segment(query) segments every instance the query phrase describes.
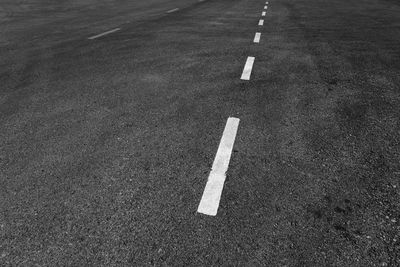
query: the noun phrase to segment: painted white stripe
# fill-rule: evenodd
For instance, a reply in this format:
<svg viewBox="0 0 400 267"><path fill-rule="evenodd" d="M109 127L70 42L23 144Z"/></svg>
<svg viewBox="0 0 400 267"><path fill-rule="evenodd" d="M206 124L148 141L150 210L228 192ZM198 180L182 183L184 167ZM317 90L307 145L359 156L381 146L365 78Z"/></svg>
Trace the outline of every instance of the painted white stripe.
<svg viewBox="0 0 400 267"><path fill-rule="evenodd" d="M264 9L268 9L268 6L264 6Z"/></svg>
<svg viewBox="0 0 400 267"><path fill-rule="evenodd" d="M268 0L265 4L269 5L267 4L269 4Z"/></svg>
<svg viewBox="0 0 400 267"><path fill-rule="evenodd" d="M259 19L259 24L257 25L262 26L263 26L264 22L265 21L261 19L260 21Z"/></svg>
<svg viewBox="0 0 400 267"><path fill-rule="evenodd" d="M218 149L216 156L213 163L212 169L209 175L208 180L201 199L197 212L202 213L208 215L215 216L217 213L226 176L236 135L240 119L236 118L230 117L227 121Z"/></svg>
<svg viewBox="0 0 400 267"><path fill-rule="evenodd" d="M179 10L179 8L175 8L175 9L170 10L165 13L171 13L175 12Z"/></svg>
<svg viewBox="0 0 400 267"><path fill-rule="evenodd" d="M254 39L254 43L259 43L260 41L261 33L257 32L255 35Z"/></svg>
<svg viewBox="0 0 400 267"><path fill-rule="evenodd" d="M266 14L266 12L264 10L262 13L262 16L265 16Z"/></svg>
<svg viewBox="0 0 400 267"><path fill-rule="evenodd" d="M89 37L88 39L92 40L98 38L109 34L120 30L120 28L118 28L108 31L105 32L94 36Z"/></svg>
<svg viewBox="0 0 400 267"><path fill-rule="evenodd" d="M245 65L243 71L241 78L243 80L250 80L250 77L255 58L253 57L248 57Z"/></svg>

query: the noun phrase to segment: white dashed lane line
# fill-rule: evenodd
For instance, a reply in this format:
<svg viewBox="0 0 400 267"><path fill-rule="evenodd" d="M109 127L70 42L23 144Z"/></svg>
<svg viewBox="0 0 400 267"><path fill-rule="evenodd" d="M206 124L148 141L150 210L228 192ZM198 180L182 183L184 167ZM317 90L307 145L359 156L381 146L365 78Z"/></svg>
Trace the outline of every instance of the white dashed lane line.
<svg viewBox="0 0 400 267"><path fill-rule="evenodd" d="M262 13L262 16L265 16L266 14L266 12L264 10Z"/></svg>
<svg viewBox="0 0 400 267"><path fill-rule="evenodd" d="M170 10L165 13L171 13L175 12L179 10L179 8L175 8L175 9Z"/></svg>
<svg viewBox="0 0 400 267"><path fill-rule="evenodd" d="M268 6L264 6L264 9L268 9Z"/></svg>
<svg viewBox="0 0 400 267"><path fill-rule="evenodd" d="M261 33L257 32L255 35L254 39L254 43L259 43L260 41Z"/></svg>
<svg viewBox="0 0 400 267"><path fill-rule="evenodd" d="M250 80L250 77L252 70L255 58L253 57L248 57L245 65L243 71L241 78L241 80Z"/></svg>
<svg viewBox="0 0 400 267"><path fill-rule="evenodd" d="M197 212L212 216L215 216L217 213L225 180L226 176L236 135L240 119L236 118L230 117L227 121L218 149L216 156L214 160L212 168L198 208Z"/></svg>
<svg viewBox="0 0 400 267"><path fill-rule="evenodd" d="M92 36L87 39L91 40L104 36L109 34L120 30L120 28L115 28L117 29L110 30L100 34L93 36Z"/></svg>
<svg viewBox="0 0 400 267"><path fill-rule="evenodd" d="M261 21L260 19L258 25L261 26L263 26L264 22L265 21L261 19Z"/></svg>

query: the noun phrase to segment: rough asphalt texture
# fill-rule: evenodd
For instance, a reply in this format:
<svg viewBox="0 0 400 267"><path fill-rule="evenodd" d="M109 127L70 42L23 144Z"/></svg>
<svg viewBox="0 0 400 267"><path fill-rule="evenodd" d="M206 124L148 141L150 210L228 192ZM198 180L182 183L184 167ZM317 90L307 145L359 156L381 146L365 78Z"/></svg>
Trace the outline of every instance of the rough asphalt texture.
<svg viewBox="0 0 400 267"><path fill-rule="evenodd" d="M110 0L0 0L0 266L352 266L400 266L400 2L392 0L270 0L264 27L257 26L265 1L257 0L153 0L144 1ZM241 121L217 217L204 216L196 212L228 116L239 117ZM247 55L256 58L250 82L239 80ZM120 26L120 31L92 41L86 38ZM262 32L260 45L252 42L256 31ZM179 7L179 11L168 15L165 11Z"/></svg>

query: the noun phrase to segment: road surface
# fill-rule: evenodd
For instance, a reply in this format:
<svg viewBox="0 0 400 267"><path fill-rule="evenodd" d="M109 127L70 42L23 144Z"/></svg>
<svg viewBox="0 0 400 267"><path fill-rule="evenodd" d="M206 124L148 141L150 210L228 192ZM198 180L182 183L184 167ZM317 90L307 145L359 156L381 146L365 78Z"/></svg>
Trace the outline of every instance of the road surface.
<svg viewBox="0 0 400 267"><path fill-rule="evenodd" d="M0 8L0 266L400 266L400 3L394 0L273 0L267 2L259 0L151 0L145 1L79 0L1 0ZM207 183L216 172L224 181L216 215L208 215L197 211ZM238 125L226 124L229 117Z"/></svg>

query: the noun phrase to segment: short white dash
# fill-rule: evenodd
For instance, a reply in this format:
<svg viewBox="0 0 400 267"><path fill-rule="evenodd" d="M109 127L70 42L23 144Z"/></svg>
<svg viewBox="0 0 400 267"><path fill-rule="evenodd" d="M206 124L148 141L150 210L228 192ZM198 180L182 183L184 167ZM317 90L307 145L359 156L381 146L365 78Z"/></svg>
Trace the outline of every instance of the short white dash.
<svg viewBox="0 0 400 267"><path fill-rule="evenodd" d="M268 0L265 4L269 5L267 4L269 4Z"/></svg>
<svg viewBox="0 0 400 267"><path fill-rule="evenodd" d="M179 8L175 8L175 9L170 10L165 13L171 13L175 12L179 10Z"/></svg>
<svg viewBox="0 0 400 267"><path fill-rule="evenodd" d="M265 16L266 14L266 12L264 10L262 13L262 16Z"/></svg>
<svg viewBox="0 0 400 267"><path fill-rule="evenodd" d="M264 22L265 21L261 19L261 21L260 19L258 25L261 26L263 26Z"/></svg>
<svg viewBox="0 0 400 267"><path fill-rule="evenodd" d="M197 212L202 213L208 215L215 216L217 213L226 176L236 135L240 119L236 118L230 117L227 121L214 162L211 171L209 175L208 180L201 199Z"/></svg>
<svg viewBox="0 0 400 267"><path fill-rule="evenodd" d="M257 32L255 35L254 39L254 43L259 43L260 41L260 39L261 33Z"/></svg>
<svg viewBox="0 0 400 267"><path fill-rule="evenodd" d="M264 9L268 9L268 6L264 6Z"/></svg>
<svg viewBox="0 0 400 267"><path fill-rule="evenodd" d="M88 39L92 40L98 38L109 34L120 30L120 28L118 28L108 31L105 32L94 36L89 37Z"/></svg>
<svg viewBox="0 0 400 267"><path fill-rule="evenodd" d="M245 65L243 71L241 78L243 80L250 80L250 77L255 58L253 57L248 57Z"/></svg>

